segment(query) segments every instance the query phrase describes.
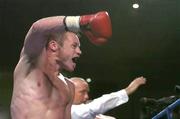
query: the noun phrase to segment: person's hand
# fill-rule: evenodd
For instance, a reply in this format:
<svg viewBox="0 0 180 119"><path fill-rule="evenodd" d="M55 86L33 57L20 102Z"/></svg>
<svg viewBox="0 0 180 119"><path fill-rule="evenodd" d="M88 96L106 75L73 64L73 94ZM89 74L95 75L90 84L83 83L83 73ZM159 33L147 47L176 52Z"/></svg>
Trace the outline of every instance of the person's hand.
<svg viewBox="0 0 180 119"><path fill-rule="evenodd" d="M128 95L132 94L134 92L138 89L138 87L146 83L146 77L145 79L142 75L141 77L136 78L129 84L127 88L125 88L126 91Z"/></svg>

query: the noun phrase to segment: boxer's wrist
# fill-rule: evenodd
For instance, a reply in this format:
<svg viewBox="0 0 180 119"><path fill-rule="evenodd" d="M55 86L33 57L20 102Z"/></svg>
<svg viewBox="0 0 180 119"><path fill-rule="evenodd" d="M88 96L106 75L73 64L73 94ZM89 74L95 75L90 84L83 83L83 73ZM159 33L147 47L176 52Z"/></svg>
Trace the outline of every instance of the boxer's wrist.
<svg viewBox="0 0 180 119"><path fill-rule="evenodd" d="M80 20L80 16L66 16L64 19L64 23L67 31L71 31L77 33L80 31L80 26L79 22Z"/></svg>

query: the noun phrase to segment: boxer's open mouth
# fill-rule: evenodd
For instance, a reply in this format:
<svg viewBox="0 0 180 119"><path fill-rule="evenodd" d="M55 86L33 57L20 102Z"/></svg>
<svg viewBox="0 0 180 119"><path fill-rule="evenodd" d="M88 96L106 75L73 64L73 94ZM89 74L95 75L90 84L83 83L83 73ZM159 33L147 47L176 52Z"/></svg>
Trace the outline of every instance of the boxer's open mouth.
<svg viewBox="0 0 180 119"><path fill-rule="evenodd" d="M78 57L74 57L73 59L72 57L72 61L75 63L77 63Z"/></svg>

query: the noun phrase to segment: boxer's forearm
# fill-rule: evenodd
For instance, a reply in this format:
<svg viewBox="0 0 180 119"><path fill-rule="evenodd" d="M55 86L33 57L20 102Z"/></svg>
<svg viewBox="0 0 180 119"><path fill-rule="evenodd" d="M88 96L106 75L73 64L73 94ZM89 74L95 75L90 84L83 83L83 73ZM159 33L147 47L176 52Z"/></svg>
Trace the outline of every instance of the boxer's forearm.
<svg viewBox="0 0 180 119"><path fill-rule="evenodd" d="M27 34L25 38L24 47L24 51L28 56L33 57L38 56L42 51L42 50L45 46L49 37L55 34L57 34L63 32L65 29L63 22L63 16L57 16L55 17L50 17L44 18L39 20L34 23L33 24Z"/></svg>

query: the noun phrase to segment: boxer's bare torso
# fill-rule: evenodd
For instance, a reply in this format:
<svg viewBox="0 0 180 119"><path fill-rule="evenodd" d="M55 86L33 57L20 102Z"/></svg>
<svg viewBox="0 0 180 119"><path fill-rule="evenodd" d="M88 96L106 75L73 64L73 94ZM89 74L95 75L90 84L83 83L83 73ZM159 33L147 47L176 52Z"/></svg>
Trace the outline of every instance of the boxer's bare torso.
<svg viewBox="0 0 180 119"><path fill-rule="evenodd" d="M26 58L21 58L21 59L19 63L16 68L14 75L14 92L11 105L12 113L14 119L70 119L69 114L66 114L67 111L70 111L70 108L72 100L73 87L71 83L67 79L67 86L63 81L59 80L56 74L51 74L51 72L47 73L47 74L44 72L38 67L30 70L31 64L26 64ZM52 80L57 80L58 84L58 87L56 87L51 83L50 78L55 78ZM29 67L24 67L27 66Z"/></svg>
<svg viewBox="0 0 180 119"><path fill-rule="evenodd" d="M19 61L14 71L14 76L13 93L11 103L11 118L14 119L70 119L71 106L73 101L74 91L74 85L70 81L66 80L67 85L61 80L59 80L58 75L62 70L73 71L76 65L76 59L80 56L81 52L79 39L75 33L69 32L64 32L63 19L65 17L51 17L40 20L33 24L26 36L24 44Z"/></svg>

